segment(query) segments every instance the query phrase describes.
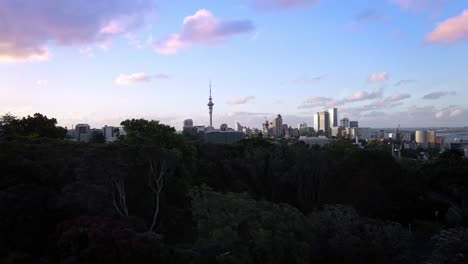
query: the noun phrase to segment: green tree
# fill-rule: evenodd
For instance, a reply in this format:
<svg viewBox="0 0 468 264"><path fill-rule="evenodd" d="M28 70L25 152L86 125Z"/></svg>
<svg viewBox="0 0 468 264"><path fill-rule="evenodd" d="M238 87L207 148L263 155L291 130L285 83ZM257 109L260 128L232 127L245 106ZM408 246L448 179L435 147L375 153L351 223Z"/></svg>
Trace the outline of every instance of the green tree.
<svg viewBox="0 0 468 264"><path fill-rule="evenodd" d="M57 121L54 117L49 119L47 116L37 113L32 116L23 117L22 119L17 119L12 116L8 114L2 117L2 122L7 124L3 126L6 128L7 133L14 135L26 136L41 137L60 139L64 138L68 130L57 125Z"/></svg>
<svg viewBox="0 0 468 264"><path fill-rule="evenodd" d="M7 113L0 117L0 127L5 127L10 125L13 121L17 120L17 117L11 114L11 113Z"/></svg>
<svg viewBox="0 0 468 264"><path fill-rule="evenodd" d="M126 134L126 136L121 136L121 141L131 144L140 145L155 145L166 148L174 148L183 145L183 136L177 134L174 128L167 125L161 124L157 121L153 120L137 119L132 119L130 120L126 120L121 123Z"/></svg>

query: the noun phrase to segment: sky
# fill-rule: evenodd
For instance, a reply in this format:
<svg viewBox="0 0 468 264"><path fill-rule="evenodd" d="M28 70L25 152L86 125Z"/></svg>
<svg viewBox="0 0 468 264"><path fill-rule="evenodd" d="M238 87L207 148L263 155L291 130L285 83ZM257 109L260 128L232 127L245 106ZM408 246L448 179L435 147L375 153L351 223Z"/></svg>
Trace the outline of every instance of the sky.
<svg viewBox="0 0 468 264"><path fill-rule="evenodd" d="M195 125L207 125L209 121L208 109L209 83L211 79L214 108L214 126L226 123L232 127L237 120L244 126L259 127L265 119L271 120L279 113L285 122L294 127L303 121L312 126L314 113L334 107L338 107L339 117L359 121L361 127L468 127L468 2L464 0L195 0L88 0L74 1L52 0L1 0L0 5L0 113L10 112L17 116L31 115L38 112L58 119L59 125L70 127L79 123L87 123L94 127L117 125L126 118L155 119L180 129L184 119L192 118Z"/></svg>

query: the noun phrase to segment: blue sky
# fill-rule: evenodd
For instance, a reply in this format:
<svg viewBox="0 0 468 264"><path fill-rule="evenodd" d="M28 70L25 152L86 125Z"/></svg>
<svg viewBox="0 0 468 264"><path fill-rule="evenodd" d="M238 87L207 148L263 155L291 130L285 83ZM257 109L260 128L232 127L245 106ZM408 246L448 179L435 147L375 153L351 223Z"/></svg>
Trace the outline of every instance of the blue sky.
<svg viewBox="0 0 468 264"><path fill-rule="evenodd" d="M7 0L0 3L0 13L4 19L0 26L0 113L10 112L19 116L40 112L58 118L60 124L66 126L85 122L93 126L116 125L125 118L141 118L156 119L179 128L185 118L192 118L197 125L208 124L208 82L213 80L214 124L226 123L231 126L237 121L246 126L259 127L265 118L271 119L280 112L288 124L295 126L302 121L313 125L313 113L338 106L340 116L360 121L361 126L378 127L467 126L468 122L468 74L468 3L452 0L355 0L349 1L327 0L248 0L226 1L204 0L197 1L105 0L98 2L90 0L73 3L56 0L38 0L22 6L15 0Z"/></svg>

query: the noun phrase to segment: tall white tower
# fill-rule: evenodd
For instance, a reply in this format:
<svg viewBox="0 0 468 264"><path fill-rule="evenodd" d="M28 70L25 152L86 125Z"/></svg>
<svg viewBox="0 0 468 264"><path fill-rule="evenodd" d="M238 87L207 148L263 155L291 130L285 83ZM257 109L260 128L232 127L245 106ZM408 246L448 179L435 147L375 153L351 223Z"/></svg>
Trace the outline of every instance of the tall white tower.
<svg viewBox="0 0 468 264"><path fill-rule="evenodd" d="M209 101L208 105L209 109L210 121L210 127L213 127L212 120L212 116L214 103L212 102L211 89L211 80L210 82L209 97Z"/></svg>

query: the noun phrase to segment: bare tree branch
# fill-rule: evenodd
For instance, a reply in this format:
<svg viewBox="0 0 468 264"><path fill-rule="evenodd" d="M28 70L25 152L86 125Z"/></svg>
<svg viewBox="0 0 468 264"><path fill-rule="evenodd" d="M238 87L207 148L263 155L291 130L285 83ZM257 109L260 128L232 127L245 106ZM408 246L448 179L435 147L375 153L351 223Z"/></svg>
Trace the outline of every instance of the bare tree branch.
<svg viewBox="0 0 468 264"><path fill-rule="evenodd" d="M150 172L148 182L149 187L151 190L155 198L156 207L154 212L153 217L152 223L149 229L151 233L155 228L160 208L160 195L164 187L167 180L167 170L166 161L160 162L159 167L159 172L157 169L155 162L149 158L148 158L150 166Z"/></svg>
<svg viewBox="0 0 468 264"><path fill-rule="evenodd" d="M112 188L113 203L116 210L119 215L128 217L128 210L126 200L125 185L125 181L124 177L119 177L111 180ZM117 194L117 198L119 199L116 199L116 193Z"/></svg>

